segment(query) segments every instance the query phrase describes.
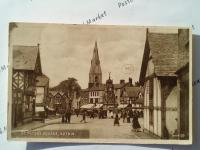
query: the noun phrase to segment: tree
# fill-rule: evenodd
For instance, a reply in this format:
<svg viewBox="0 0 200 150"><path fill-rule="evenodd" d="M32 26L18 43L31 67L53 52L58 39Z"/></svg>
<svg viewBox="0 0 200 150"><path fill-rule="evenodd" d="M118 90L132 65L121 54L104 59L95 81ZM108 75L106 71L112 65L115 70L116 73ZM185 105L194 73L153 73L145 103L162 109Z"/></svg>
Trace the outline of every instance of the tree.
<svg viewBox="0 0 200 150"><path fill-rule="evenodd" d="M72 77L71 77L66 80L60 82L59 85L58 85L50 89L52 90L61 91L68 94L68 95L70 99L70 102L71 104L74 98L74 94L75 92L76 94L75 96L80 97L81 88L77 81L78 80Z"/></svg>

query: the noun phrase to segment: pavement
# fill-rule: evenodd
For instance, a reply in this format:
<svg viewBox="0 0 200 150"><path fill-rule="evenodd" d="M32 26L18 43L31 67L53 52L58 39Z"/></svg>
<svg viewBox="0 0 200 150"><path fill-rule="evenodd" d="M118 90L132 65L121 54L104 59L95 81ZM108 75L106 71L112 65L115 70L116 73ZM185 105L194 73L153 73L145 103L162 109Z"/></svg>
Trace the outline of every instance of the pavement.
<svg viewBox="0 0 200 150"><path fill-rule="evenodd" d="M90 136L90 138L97 138L95 139L102 138L110 138L115 139L113 138L120 139L155 139L156 137L152 135L145 132L136 132L132 130L132 124L130 123L123 123L121 118L120 120L120 126L115 126L113 125L114 121L114 119L100 119L96 118L94 119L86 118L86 121L87 123L80 122L81 119L82 121L82 116L76 117L77 116L72 116L70 124L65 124L61 123L61 118L50 120L41 126L38 126L38 127L34 129L35 128L31 129L35 131L52 130L68 130L72 129L78 130L76 129L83 130L89 130ZM143 126L143 118L139 119L139 121L142 128Z"/></svg>
<svg viewBox="0 0 200 150"><path fill-rule="evenodd" d="M13 129L12 128L12 132L26 131L35 130L35 129L47 126L47 125L56 124L58 123L58 120L60 120L60 116L52 116L54 117L50 117L46 119L45 118L45 122L39 121L33 121L17 127Z"/></svg>

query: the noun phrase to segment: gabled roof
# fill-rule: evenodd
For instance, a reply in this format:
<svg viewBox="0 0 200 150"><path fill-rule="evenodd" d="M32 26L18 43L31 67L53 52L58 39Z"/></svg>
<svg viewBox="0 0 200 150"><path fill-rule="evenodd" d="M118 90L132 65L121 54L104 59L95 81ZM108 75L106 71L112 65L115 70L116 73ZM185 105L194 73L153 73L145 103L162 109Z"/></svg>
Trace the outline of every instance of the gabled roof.
<svg viewBox="0 0 200 150"><path fill-rule="evenodd" d="M13 48L13 69L20 70L34 70L35 68L38 55L39 50L38 47L39 46L24 46L14 45Z"/></svg>
<svg viewBox="0 0 200 150"><path fill-rule="evenodd" d="M66 93L63 92L61 91L58 93L62 96Z"/></svg>
<svg viewBox="0 0 200 150"><path fill-rule="evenodd" d="M64 96L68 97L67 93L60 91L49 91L49 94L53 94L51 95L56 96L58 93L60 96Z"/></svg>
<svg viewBox="0 0 200 150"><path fill-rule="evenodd" d="M141 88L139 87L125 87L125 90L128 97L138 97L139 92L141 92Z"/></svg>
<svg viewBox="0 0 200 150"><path fill-rule="evenodd" d="M138 103L143 104L144 102L144 98L139 98L133 103Z"/></svg>
<svg viewBox="0 0 200 150"><path fill-rule="evenodd" d="M54 96L59 92L57 91L49 91L49 94L52 94Z"/></svg>
<svg viewBox="0 0 200 150"><path fill-rule="evenodd" d="M37 76L36 79L36 86L48 86L49 82L49 78L45 75L44 74L41 76Z"/></svg>
<svg viewBox="0 0 200 150"><path fill-rule="evenodd" d="M148 62L149 59L151 58L154 65L154 72L156 76L176 76L175 73L177 69L178 59L178 34L176 33L148 33L148 29L147 32L145 46L143 57L140 75L140 83L143 84L146 73ZM151 53L151 57L150 55Z"/></svg>
<svg viewBox="0 0 200 150"><path fill-rule="evenodd" d="M152 55L152 59L155 69L155 74L159 76L169 76L176 75L174 74L177 69L178 51L178 34L163 34L153 33L149 33L148 38L150 51Z"/></svg>

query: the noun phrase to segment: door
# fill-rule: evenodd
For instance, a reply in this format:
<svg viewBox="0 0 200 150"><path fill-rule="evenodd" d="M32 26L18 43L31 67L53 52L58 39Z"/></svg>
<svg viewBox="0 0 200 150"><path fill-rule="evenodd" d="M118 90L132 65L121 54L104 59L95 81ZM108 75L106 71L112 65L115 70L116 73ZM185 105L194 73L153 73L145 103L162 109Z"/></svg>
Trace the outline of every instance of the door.
<svg viewBox="0 0 200 150"><path fill-rule="evenodd" d="M23 109L22 111L23 107L22 105L23 103L23 95L21 91L14 91L13 94L13 114L12 112L13 118L13 127L16 127L23 122Z"/></svg>

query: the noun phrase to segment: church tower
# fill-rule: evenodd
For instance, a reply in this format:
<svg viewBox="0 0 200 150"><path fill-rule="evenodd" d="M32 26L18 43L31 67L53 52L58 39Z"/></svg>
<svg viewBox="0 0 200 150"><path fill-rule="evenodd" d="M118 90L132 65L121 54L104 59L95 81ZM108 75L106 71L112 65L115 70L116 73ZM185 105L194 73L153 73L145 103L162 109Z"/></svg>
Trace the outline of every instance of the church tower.
<svg viewBox="0 0 200 150"><path fill-rule="evenodd" d="M98 86L97 87L101 84L102 84L102 73L101 69L99 56L98 51L97 42L95 42L95 46L93 52L93 56L91 61L91 65L89 75L89 82L88 87L90 88L94 86Z"/></svg>

